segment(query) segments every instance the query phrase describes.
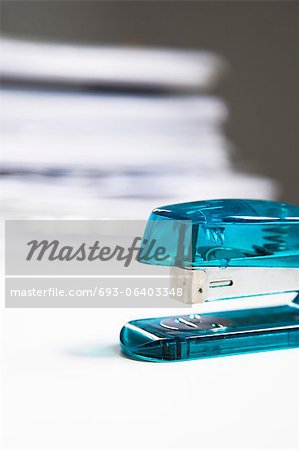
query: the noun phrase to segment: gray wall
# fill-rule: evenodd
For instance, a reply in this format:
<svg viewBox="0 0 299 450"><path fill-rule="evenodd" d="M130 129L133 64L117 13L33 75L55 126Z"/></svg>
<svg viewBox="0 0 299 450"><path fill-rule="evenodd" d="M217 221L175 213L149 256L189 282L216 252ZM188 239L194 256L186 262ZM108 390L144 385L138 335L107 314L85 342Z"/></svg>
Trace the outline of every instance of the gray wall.
<svg viewBox="0 0 299 450"><path fill-rule="evenodd" d="M292 1L190 1L56 1L2 1L1 28L3 32L26 37L41 37L53 39L92 42L152 44L209 49L224 55L231 64L232 70L218 91L227 101L231 109L231 119L227 127L227 133L240 152L236 163L279 180L283 188L282 199L294 203L299 201L297 174L299 158L297 149L298 141L297 107L298 91L298 56L299 28L297 23L299 2Z"/></svg>

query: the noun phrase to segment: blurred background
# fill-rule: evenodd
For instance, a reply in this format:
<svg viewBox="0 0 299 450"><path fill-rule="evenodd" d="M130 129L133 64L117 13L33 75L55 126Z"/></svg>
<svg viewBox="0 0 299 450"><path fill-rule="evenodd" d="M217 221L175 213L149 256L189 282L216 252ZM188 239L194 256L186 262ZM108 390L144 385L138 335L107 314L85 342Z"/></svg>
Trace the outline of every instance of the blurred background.
<svg viewBox="0 0 299 450"><path fill-rule="evenodd" d="M4 195L0 212L6 217L126 217L146 218L153 207L176 202L213 198L234 197L277 199L293 203L298 203L298 186L296 172L299 160L296 146L298 142L297 112L298 86L298 2L148 1L3 1L1 8L1 128L2 154L0 185Z"/></svg>

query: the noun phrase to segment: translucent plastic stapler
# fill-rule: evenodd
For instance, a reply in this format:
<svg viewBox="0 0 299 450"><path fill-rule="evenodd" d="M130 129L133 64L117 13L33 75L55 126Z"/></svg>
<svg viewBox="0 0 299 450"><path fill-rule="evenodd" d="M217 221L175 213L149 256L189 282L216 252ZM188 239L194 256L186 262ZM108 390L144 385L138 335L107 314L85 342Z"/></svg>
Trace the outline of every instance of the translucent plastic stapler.
<svg viewBox="0 0 299 450"><path fill-rule="evenodd" d="M181 300L190 304L223 300L232 302L236 299L244 301L242 307L214 312L193 313L185 315L135 320L129 322L122 328L120 337L122 351L132 358L153 361L175 361L242 353L299 347L299 207L277 202L235 199L223 199L171 205L155 209L151 214L144 233L145 243L153 239L168 248L168 258L150 263L170 266L170 284ZM290 300L282 304L271 305L272 294L289 293ZM263 299L262 306L246 307L246 302L257 295L256 300ZM138 261L149 263L142 260L142 253Z"/></svg>

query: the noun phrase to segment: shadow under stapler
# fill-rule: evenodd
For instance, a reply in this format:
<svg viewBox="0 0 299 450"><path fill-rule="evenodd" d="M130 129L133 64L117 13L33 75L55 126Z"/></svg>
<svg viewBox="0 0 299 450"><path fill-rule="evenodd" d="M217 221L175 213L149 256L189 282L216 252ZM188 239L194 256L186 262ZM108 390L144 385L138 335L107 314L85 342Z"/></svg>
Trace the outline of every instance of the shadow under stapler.
<svg viewBox="0 0 299 450"><path fill-rule="evenodd" d="M118 357L122 356L122 354L119 345L115 344L111 345L107 344L91 344L89 345L83 345L79 347L70 348L65 350L65 353L70 356L85 358L101 358L114 357Z"/></svg>

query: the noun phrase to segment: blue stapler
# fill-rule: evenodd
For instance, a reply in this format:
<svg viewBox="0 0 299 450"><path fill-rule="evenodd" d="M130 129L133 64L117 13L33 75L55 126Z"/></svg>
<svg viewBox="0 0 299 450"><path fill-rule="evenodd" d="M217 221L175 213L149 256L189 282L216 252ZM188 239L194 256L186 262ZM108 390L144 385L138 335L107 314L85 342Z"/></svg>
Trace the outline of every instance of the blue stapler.
<svg viewBox="0 0 299 450"><path fill-rule="evenodd" d="M183 302L192 304L226 299L230 301L242 298L246 302L247 297L289 292L294 294L291 301L281 305L233 309L215 312L194 313L180 316L144 319L130 321L122 328L120 337L122 352L135 359L154 361L175 361L267 350L299 347L299 207L277 202L254 200L232 199L223 199L170 205L155 209L151 214L144 233L144 242L154 239L170 248L168 259L151 263L171 266L170 285L178 291ZM167 224L167 233L163 224Z"/></svg>

